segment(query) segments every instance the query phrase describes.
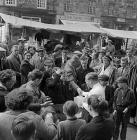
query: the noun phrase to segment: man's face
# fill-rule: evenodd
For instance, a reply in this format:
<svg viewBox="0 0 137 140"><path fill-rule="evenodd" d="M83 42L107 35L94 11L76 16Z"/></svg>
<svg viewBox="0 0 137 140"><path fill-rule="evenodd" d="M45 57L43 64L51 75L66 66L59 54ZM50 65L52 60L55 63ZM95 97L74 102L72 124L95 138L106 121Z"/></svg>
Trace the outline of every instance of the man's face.
<svg viewBox="0 0 137 140"><path fill-rule="evenodd" d="M128 57L131 57L132 55L132 51L131 50L127 50L126 52Z"/></svg>
<svg viewBox="0 0 137 140"><path fill-rule="evenodd" d="M35 54L35 52L34 48L30 48L29 50L31 54Z"/></svg>
<svg viewBox="0 0 137 140"><path fill-rule="evenodd" d="M38 54L41 58L42 57L44 56L44 51L39 51Z"/></svg>
<svg viewBox="0 0 137 140"><path fill-rule="evenodd" d="M90 78L90 80L86 78L85 79L86 85L90 88L94 87L93 86L93 82Z"/></svg>
<svg viewBox="0 0 137 140"><path fill-rule="evenodd" d="M12 89L14 85L16 82L16 76L14 76L11 78L12 79L6 82L6 86L8 89Z"/></svg>
<svg viewBox="0 0 137 140"><path fill-rule="evenodd" d="M81 61L81 66L82 64L83 69L87 69L87 67L88 61L86 59L85 61Z"/></svg>
<svg viewBox="0 0 137 140"><path fill-rule="evenodd" d="M45 71L49 71L52 72L52 67L53 69L52 65L44 65Z"/></svg>
<svg viewBox="0 0 137 140"><path fill-rule="evenodd" d="M25 60L28 60L28 62L31 58L31 54L29 53L28 52L25 56Z"/></svg>
<svg viewBox="0 0 137 140"><path fill-rule="evenodd" d="M13 52L14 55L18 55L19 53L19 47L14 47L12 52Z"/></svg>
<svg viewBox="0 0 137 140"><path fill-rule="evenodd" d="M121 61L121 67L125 67L128 63L125 61Z"/></svg>
<svg viewBox="0 0 137 140"><path fill-rule="evenodd" d="M104 66L108 67L110 65L110 61L108 59L104 58L103 57L103 62Z"/></svg>

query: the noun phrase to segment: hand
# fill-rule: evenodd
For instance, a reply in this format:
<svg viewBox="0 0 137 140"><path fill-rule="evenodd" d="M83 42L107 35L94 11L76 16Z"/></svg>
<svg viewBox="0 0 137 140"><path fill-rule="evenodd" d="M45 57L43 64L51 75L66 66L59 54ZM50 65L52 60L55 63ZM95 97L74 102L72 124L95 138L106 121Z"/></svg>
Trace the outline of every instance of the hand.
<svg viewBox="0 0 137 140"><path fill-rule="evenodd" d="M52 113L47 113L45 117L45 122L47 125L50 124L55 123L53 121L53 117Z"/></svg>
<svg viewBox="0 0 137 140"><path fill-rule="evenodd" d="M123 112L124 114L128 112L128 108L125 108Z"/></svg>
<svg viewBox="0 0 137 140"><path fill-rule="evenodd" d="M116 109L115 111L114 109L113 116L115 116L117 112Z"/></svg>
<svg viewBox="0 0 137 140"><path fill-rule="evenodd" d="M47 101L42 104L40 104L42 108L43 107L47 107L54 104L52 102L50 99L49 101Z"/></svg>
<svg viewBox="0 0 137 140"><path fill-rule="evenodd" d="M60 75L62 72L62 70L61 69L57 69L56 72L56 74Z"/></svg>
<svg viewBox="0 0 137 140"><path fill-rule="evenodd" d="M83 91L82 92L81 88L78 87L77 90L78 94L81 95L82 95Z"/></svg>

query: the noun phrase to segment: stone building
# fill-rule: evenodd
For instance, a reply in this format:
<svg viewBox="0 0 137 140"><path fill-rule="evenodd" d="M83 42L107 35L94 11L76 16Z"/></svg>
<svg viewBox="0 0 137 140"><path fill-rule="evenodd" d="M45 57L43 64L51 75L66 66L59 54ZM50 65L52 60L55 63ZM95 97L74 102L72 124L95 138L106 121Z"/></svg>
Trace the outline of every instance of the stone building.
<svg viewBox="0 0 137 140"><path fill-rule="evenodd" d="M15 16L25 18L23 19L28 19L41 22L48 23L53 23L51 24L55 23L55 15L54 4L54 0L0 0L0 12L3 13Z"/></svg>
<svg viewBox="0 0 137 140"><path fill-rule="evenodd" d="M137 1L135 0L102 0L102 6L101 23L103 27L118 29L124 29L129 30L132 26L135 29L137 29Z"/></svg>
<svg viewBox="0 0 137 140"><path fill-rule="evenodd" d="M104 27L118 29L129 29L129 27L133 26L136 30L137 24L137 0L55 0L55 9L57 14L56 19L57 23L60 23L60 20L65 20L80 21L97 22Z"/></svg>

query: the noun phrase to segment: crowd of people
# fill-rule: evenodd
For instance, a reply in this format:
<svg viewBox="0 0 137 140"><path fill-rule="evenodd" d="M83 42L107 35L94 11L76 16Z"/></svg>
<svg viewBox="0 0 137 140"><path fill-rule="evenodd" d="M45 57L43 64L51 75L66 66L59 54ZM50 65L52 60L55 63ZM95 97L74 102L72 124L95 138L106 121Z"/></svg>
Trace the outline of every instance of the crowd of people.
<svg viewBox="0 0 137 140"><path fill-rule="evenodd" d="M91 48L86 46L81 51L77 50L70 53L68 45L67 47L60 43L56 44L52 49L41 47L36 48L33 46L24 47L24 40L20 40L18 45L12 45L11 54L8 55L3 62L0 74L0 140L112 140L118 140L120 135L121 140L126 140L127 126L131 117L134 124L136 121L137 79L137 57L135 56L133 47L127 50L125 56L120 58L119 66L115 61L115 48L110 39L105 49L102 49L98 44ZM120 131L120 125L122 126Z"/></svg>

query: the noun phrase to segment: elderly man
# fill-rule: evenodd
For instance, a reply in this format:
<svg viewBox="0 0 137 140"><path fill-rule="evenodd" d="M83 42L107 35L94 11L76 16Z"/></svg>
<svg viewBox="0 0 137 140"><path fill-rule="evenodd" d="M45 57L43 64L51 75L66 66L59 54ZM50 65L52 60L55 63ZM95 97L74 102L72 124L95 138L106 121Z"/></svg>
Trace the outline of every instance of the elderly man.
<svg viewBox="0 0 137 140"><path fill-rule="evenodd" d="M11 52L12 50L12 53L7 57L6 62L6 64L8 69L11 69L17 72L20 72L20 67L22 59L22 57L19 53L19 46L18 45L14 45L12 48Z"/></svg>

